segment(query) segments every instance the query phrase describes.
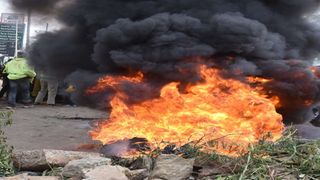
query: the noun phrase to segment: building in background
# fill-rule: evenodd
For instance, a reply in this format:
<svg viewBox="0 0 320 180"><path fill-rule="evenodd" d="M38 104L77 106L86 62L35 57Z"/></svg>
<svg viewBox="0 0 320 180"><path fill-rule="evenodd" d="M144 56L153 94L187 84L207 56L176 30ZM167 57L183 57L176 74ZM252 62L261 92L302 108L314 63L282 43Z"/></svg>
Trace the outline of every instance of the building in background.
<svg viewBox="0 0 320 180"><path fill-rule="evenodd" d="M6 56L13 56L15 55L16 37L17 39L17 48L22 50L23 46L23 41L25 33L25 26L26 28L25 22L25 18L24 14L10 13L2 13L1 15L0 28L0 54L2 54Z"/></svg>

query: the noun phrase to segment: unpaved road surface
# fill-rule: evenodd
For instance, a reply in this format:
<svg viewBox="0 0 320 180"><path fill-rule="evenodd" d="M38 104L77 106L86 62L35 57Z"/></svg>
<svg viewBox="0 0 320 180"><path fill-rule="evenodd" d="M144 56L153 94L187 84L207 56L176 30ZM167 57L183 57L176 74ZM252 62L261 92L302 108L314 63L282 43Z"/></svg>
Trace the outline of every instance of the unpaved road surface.
<svg viewBox="0 0 320 180"><path fill-rule="evenodd" d="M84 150L80 147L90 147L90 145L99 143L92 141L88 133L89 131L94 129L93 126L100 120L106 119L108 113L105 111L101 111L84 107L77 107L57 106L53 107L49 106L35 106L32 108L24 108L21 106L14 109L13 120L13 125L6 128L6 134L8 138L8 143L13 146L17 150L49 149L66 150ZM299 134L304 138L311 139L320 139L320 128L312 126L309 122L304 124L295 126L298 130ZM0 101L0 109L5 109L6 106L4 100Z"/></svg>
<svg viewBox="0 0 320 180"><path fill-rule="evenodd" d="M75 150L80 146L84 144L94 144L87 132L93 129L92 125L97 123L98 120L106 119L107 113L102 111L91 109L84 107L77 107L57 106L53 107L43 106L35 106L31 108L26 108L18 107L14 110L12 127L6 127L6 134L8 138L8 144L12 145L17 150L49 149L68 150ZM1 109L6 106L1 102Z"/></svg>

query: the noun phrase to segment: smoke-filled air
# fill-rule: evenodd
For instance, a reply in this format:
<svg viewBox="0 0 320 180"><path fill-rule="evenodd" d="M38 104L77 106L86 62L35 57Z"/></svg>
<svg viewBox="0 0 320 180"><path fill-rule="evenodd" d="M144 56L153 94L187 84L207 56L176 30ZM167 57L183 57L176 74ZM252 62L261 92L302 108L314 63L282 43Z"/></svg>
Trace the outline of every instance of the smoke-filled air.
<svg viewBox="0 0 320 180"><path fill-rule="evenodd" d="M20 10L27 10L25 9L33 10L38 12L47 13L54 9L54 7L58 1L56 0L11 0L11 3L15 9Z"/></svg>
<svg viewBox="0 0 320 180"><path fill-rule="evenodd" d="M35 12L53 12L48 9L55 8L54 15L65 27L60 30L39 35L29 50L29 58L36 69L42 69L51 74L73 83L78 90L75 98L79 103L100 105L105 104L105 100L113 96L113 89L89 96L85 93L88 88L93 86L100 77L107 75L131 75L141 71L144 75L144 84L122 84L122 90L129 96L127 103L135 103L159 97L161 87L168 83L177 82L181 83L179 88L183 93L184 85L203 81L198 69L202 65L220 69L222 76L247 82L247 77L252 76L270 80L262 86L269 97L277 96L280 100L277 110L287 122L300 121L299 113L311 103L319 100L319 82L309 68L313 58L319 54L320 46L320 29L317 25L309 23L307 17L318 9L320 0L185 0L74 0L70 2L60 2L64 5L57 6L58 1L48 0L12 0L12 4L18 9L31 9Z"/></svg>

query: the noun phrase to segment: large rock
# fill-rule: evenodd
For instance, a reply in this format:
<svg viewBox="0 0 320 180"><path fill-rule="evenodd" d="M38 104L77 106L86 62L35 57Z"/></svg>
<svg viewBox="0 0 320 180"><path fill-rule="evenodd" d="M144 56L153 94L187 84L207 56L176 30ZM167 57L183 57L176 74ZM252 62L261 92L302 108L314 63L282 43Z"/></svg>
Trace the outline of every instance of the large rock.
<svg viewBox="0 0 320 180"><path fill-rule="evenodd" d="M92 169L87 172L84 176L84 180L128 180L128 178L125 174L125 173L129 169L119 166L103 165L105 166L99 166Z"/></svg>
<svg viewBox="0 0 320 180"><path fill-rule="evenodd" d="M190 177L193 171L193 169L194 159L185 159L175 155L160 155L156 160L154 168L152 172L151 173L151 179L156 179L177 180L182 180L186 179Z"/></svg>
<svg viewBox="0 0 320 180"><path fill-rule="evenodd" d="M148 170L146 169L138 169L140 170L125 171L126 176L131 180L142 180L148 177L149 177L150 174Z"/></svg>
<svg viewBox="0 0 320 180"><path fill-rule="evenodd" d="M64 168L62 174L64 177L71 178L84 178L85 174L97 167L105 165L110 165L111 163L111 159L102 157L98 158L86 158L78 160L70 161Z"/></svg>
<svg viewBox="0 0 320 180"><path fill-rule="evenodd" d="M230 169L225 167L223 163L218 162L217 160L213 160L212 158L208 157L208 155L204 154L196 157L194 165L193 173L196 174L199 179L206 179L207 177L210 179L209 177L221 174L226 174L231 173L231 171Z"/></svg>
<svg viewBox="0 0 320 180"><path fill-rule="evenodd" d="M21 174L16 176L3 178L3 180L60 180L60 178L59 177L51 176L30 176L26 173L27 174Z"/></svg>
<svg viewBox="0 0 320 180"><path fill-rule="evenodd" d="M15 167L16 167L21 170L36 171L43 171L50 168L51 167L63 167L71 161L85 158L94 157L100 157L101 155L97 153L78 152L74 151L51 150L33 150L31 151L15 151L13 154L13 159Z"/></svg>

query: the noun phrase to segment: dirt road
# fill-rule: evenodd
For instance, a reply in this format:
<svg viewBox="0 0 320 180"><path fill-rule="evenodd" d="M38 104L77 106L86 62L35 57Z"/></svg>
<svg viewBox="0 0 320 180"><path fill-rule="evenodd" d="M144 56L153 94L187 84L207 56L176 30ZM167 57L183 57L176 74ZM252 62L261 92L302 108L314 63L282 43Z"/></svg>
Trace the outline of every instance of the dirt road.
<svg viewBox="0 0 320 180"><path fill-rule="evenodd" d="M92 129L92 125L100 119L105 119L108 113L83 107L74 107L58 106L54 107L42 106L35 106L32 108L28 108L28 109L20 107L14 109L13 120L13 125L6 128L6 134L8 138L8 143L14 146L15 149L22 150L42 149L45 148L50 149L73 150L78 148L82 144L93 143L87 132Z"/></svg>
<svg viewBox="0 0 320 180"><path fill-rule="evenodd" d="M84 107L75 107L58 106L54 107L42 106L35 106L32 108L26 109L21 107L15 108L13 116L13 125L6 128L6 134L8 138L8 143L13 146L17 150L47 149L70 150L77 150L79 146L86 144L92 144L94 143L88 135L88 131L93 129L93 125L99 120L107 118L107 112L97 110ZM300 135L304 138L313 139L320 139L320 127L315 127L308 123L296 126ZM4 103L0 101L0 109L5 107Z"/></svg>

